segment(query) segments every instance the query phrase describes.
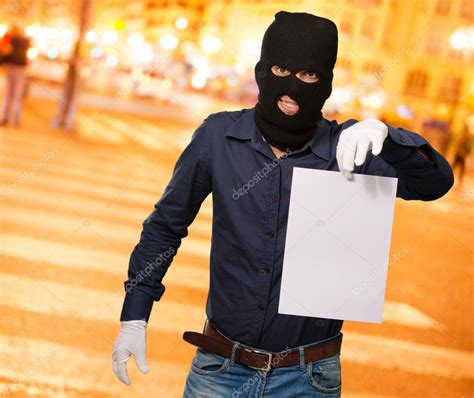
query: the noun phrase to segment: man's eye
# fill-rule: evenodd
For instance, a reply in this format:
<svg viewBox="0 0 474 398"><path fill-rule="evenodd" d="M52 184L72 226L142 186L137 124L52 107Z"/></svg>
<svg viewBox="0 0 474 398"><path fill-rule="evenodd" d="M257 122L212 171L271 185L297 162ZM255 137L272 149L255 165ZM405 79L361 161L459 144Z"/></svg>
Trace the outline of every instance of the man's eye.
<svg viewBox="0 0 474 398"><path fill-rule="evenodd" d="M306 72L306 75L311 78L316 78L317 76L318 75L314 72Z"/></svg>
<svg viewBox="0 0 474 398"><path fill-rule="evenodd" d="M275 65L274 64L271 69L274 74L278 76L287 76L291 74L291 72L283 67L282 67Z"/></svg>

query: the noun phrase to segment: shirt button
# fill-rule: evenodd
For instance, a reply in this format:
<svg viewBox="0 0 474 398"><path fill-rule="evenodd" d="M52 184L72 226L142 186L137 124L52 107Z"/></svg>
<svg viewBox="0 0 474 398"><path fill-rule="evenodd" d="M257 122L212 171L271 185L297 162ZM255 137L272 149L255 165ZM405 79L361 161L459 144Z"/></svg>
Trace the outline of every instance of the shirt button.
<svg viewBox="0 0 474 398"><path fill-rule="evenodd" d="M405 141L405 140L403 136L401 134L400 136L400 140L403 144Z"/></svg>
<svg viewBox="0 0 474 398"><path fill-rule="evenodd" d="M275 235L276 234L272 231L268 231L267 234L269 237L273 238Z"/></svg>
<svg viewBox="0 0 474 398"><path fill-rule="evenodd" d="M262 311L264 308L262 304L260 304L257 306L258 310Z"/></svg>
<svg viewBox="0 0 474 398"><path fill-rule="evenodd" d="M278 200L278 197L276 196L272 196L272 200L275 204Z"/></svg>

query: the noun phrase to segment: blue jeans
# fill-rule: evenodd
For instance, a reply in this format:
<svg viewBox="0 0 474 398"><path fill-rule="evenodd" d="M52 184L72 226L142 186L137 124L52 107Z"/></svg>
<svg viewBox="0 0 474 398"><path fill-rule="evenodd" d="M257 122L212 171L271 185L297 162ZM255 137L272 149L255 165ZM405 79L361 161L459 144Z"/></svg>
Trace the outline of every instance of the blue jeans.
<svg viewBox="0 0 474 398"><path fill-rule="evenodd" d="M270 397L281 398L302 398L306 397L335 398L341 398L342 379L341 374L340 353L325 359L304 363L304 352L300 346L291 350L299 350L300 356L300 363L295 365L277 368L273 368L269 371L256 370L235 362L235 351L238 343L234 343L232 358L226 358L198 347L192 362L187 378L183 398L241 398L245 397L250 398ZM277 363L279 357L273 357L272 364Z"/></svg>

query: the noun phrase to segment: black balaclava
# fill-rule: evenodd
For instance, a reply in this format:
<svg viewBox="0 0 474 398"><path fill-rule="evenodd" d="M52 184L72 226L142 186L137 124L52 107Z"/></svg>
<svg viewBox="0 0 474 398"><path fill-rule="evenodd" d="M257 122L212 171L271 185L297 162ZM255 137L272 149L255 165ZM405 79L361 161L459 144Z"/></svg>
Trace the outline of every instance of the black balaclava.
<svg viewBox="0 0 474 398"><path fill-rule="evenodd" d="M255 77L259 89L258 102L255 107L254 117L257 126L267 142L282 150L295 150L301 148L315 133L318 122L322 117L321 109L332 90L333 69L337 58L338 36L337 27L331 20L306 13L293 13L281 11L275 14L275 19L266 30L262 43L260 59L255 66ZM299 104L299 111L293 115L287 115L280 110L277 103L279 98L286 94ZM314 83L304 82L294 75L301 70L315 71L319 77L318 81ZM292 73L285 77L275 75L271 70L273 64L288 70Z"/></svg>

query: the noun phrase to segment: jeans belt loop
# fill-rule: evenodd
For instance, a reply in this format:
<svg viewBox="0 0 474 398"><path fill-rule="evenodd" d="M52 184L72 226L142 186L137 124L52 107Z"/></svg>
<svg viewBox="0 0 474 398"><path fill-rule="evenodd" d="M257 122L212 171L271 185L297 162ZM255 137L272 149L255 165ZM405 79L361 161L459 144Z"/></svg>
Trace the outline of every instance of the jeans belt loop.
<svg viewBox="0 0 474 398"><path fill-rule="evenodd" d="M230 360L231 365L234 366L235 364L235 358L237 351L238 347L239 349L239 344L238 342L234 342L233 344L231 357Z"/></svg>
<svg viewBox="0 0 474 398"><path fill-rule="evenodd" d="M300 370L302 370L302 372L305 368L305 357L304 348L302 345L300 348L299 346L300 360Z"/></svg>

